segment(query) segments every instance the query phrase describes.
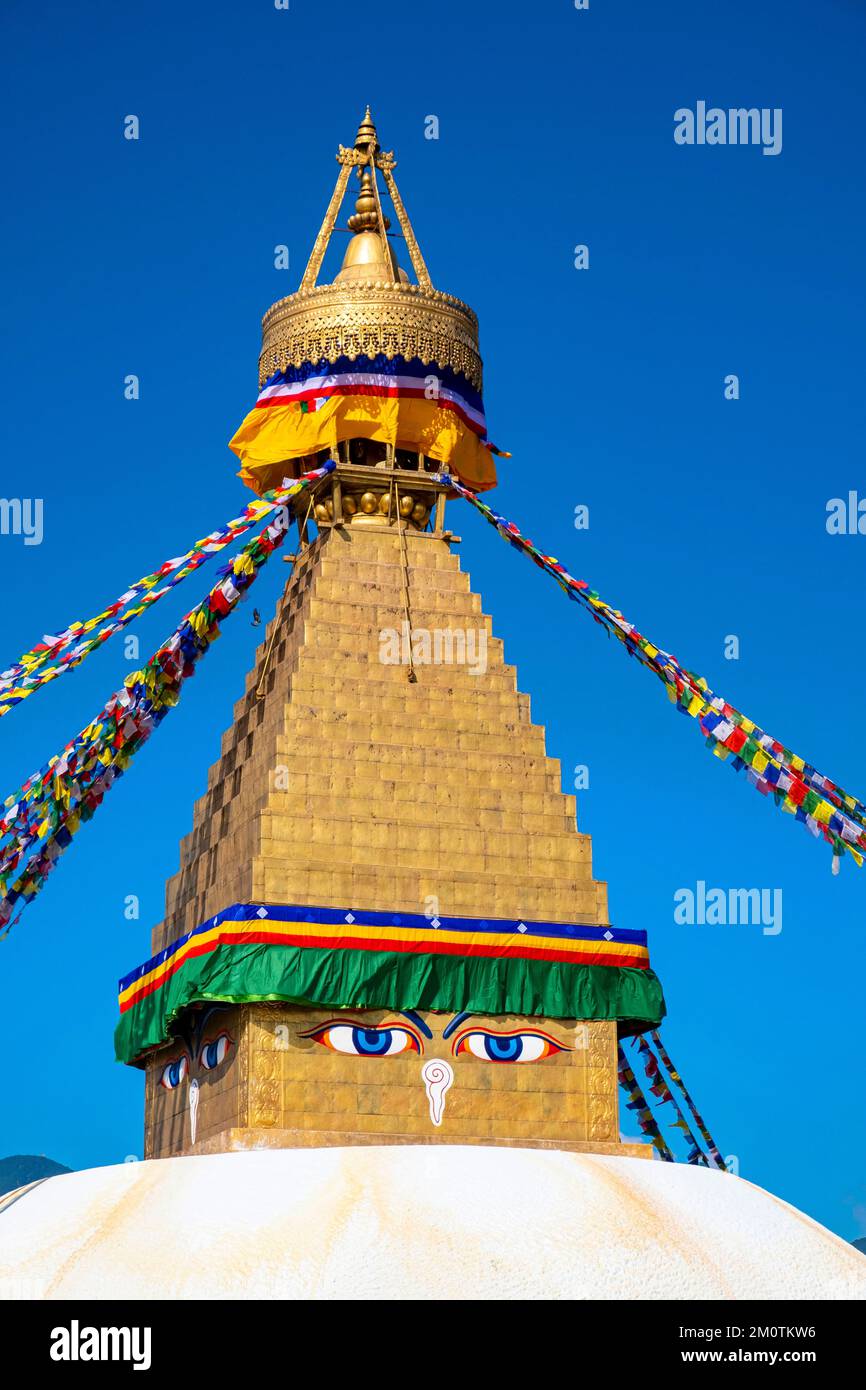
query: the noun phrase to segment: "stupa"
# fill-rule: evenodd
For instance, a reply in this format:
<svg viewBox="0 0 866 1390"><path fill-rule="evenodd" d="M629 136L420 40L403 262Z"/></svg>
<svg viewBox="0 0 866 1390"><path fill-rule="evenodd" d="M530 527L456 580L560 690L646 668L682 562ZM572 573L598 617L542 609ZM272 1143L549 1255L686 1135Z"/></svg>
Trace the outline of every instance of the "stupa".
<svg viewBox="0 0 866 1390"><path fill-rule="evenodd" d="M618 1040L658 1024L665 1006L642 932L610 924L605 884L593 878L590 837L577 832L575 799L561 791L560 772L457 556L446 518L450 480L480 491L496 485L493 452L486 441L476 317L465 304L433 288L368 110L352 149L339 149L339 179L300 289L265 314L259 402L233 440L246 481L259 492L318 466L316 487L301 513L293 568L184 841L149 960L121 980L117 1057L146 1071L145 1161L56 1176L0 1197L0 1299L532 1299L864 1298L866 1262L857 1251L780 1200L724 1171L645 1160L651 1146L620 1139L617 1098ZM353 169L361 182L343 265L331 284L316 283ZM410 282L392 250L378 179L382 175L416 278Z"/></svg>
<svg viewBox="0 0 866 1390"><path fill-rule="evenodd" d="M117 1056L146 1070L146 1157L255 1148L390 1142L514 1144L650 1156L647 1145L620 1143L617 1095L618 1038L657 1025L665 1009L643 932L611 925L605 884L593 877L590 838L576 829L575 798L561 791L560 771L459 559L445 518L450 476L480 490L496 484L493 456L485 438L477 319L467 304L434 288L368 110L351 149L340 147L338 183L299 289L264 315L259 403L233 440L245 479L259 492L330 459L335 465L310 496L292 571L181 849L180 871L168 883L165 920L153 930L152 957L121 981ZM361 183L342 266L330 285L316 282L353 168ZM377 182L383 176L416 279L398 267Z"/></svg>

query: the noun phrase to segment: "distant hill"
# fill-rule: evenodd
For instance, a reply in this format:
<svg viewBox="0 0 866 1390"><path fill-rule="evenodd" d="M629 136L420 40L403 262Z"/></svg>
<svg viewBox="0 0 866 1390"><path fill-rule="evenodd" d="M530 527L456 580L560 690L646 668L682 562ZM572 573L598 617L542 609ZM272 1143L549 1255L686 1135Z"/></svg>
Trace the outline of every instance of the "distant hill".
<svg viewBox="0 0 866 1390"><path fill-rule="evenodd" d="M0 1159L0 1196L17 1188L41 1179L72 1171L68 1167L42 1155L15 1155Z"/></svg>
<svg viewBox="0 0 866 1390"><path fill-rule="evenodd" d="M857 1239L851 1242L853 1246L866 1256L866 1236Z"/></svg>

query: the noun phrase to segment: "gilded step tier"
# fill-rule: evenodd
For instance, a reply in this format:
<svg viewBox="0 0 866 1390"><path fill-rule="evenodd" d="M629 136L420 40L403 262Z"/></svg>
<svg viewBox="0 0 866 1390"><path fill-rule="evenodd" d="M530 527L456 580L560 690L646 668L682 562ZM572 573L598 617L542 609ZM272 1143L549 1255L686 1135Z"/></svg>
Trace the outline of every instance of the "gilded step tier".
<svg viewBox="0 0 866 1390"><path fill-rule="evenodd" d="M181 869L168 883L165 921L153 932L154 951L235 901L306 902L418 913L433 899L442 914L607 923L606 886L592 878L590 838L576 831L574 797L562 793L560 763L546 754L544 730L532 723L529 698L521 693L480 599L446 541L405 535L411 630L484 633L486 669L475 674L464 664L419 665L412 684L405 664L382 664L380 635L386 628L399 633L406 619L400 539L396 532L355 529L325 532L299 559L258 654L204 794L195 805L192 832L181 841ZM274 640L264 679L266 652Z"/></svg>

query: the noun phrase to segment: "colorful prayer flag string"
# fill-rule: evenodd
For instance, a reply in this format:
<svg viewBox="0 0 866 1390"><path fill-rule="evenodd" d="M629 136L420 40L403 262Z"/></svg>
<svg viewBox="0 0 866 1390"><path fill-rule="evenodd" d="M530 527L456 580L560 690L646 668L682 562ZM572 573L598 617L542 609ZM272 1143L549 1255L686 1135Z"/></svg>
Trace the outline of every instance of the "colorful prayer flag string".
<svg viewBox="0 0 866 1390"><path fill-rule="evenodd" d="M672 1080L678 1086L707 1145L711 1157L718 1168L727 1171L727 1166L723 1157L707 1127L680 1075L675 1068L657 1030L652 1030L651 1035L657 1051Z"/></svg>
<svg viewBox="0 0 866 1390"><path fill-rule="evenodd" d="M676 1111L677 1119L672 1123L672 1127L677 1128L682 1132L689 1145L686 1162L693 1165L710 1166L673 1092L665 1079L658 1062L645 1038L641 1036L634 1038L633 1042L639 1049L651 1091L663 1104L671 1103Z"/></svg>
<svg viewBox="0 0 866 1390"><path fill-rule="evenodd" d="M511 523L451 476L434 475L472 504L503 538L554 578L569 598L584 605L595 621L615 636L640 663L653 671L666 686L667 694L680 712L697 719L708 747L722 760L730 758L735 771L746 769L747 778L763 796L771 794L777 806L794 817L816 837L823 837L833 849L833 871L837 872L839 859L846 850L860 867L866 853L866 806L709 689L706 681L683 668L674 656L651 643L616 609L605 602L585 581L575 579L555 558L542 552Z"/></svg>
<svg viewBox="0 0 866 1390"><path fill-rule="evenodd" d="M183 684L220 632L219 622L232 612L271 553L283 543L289 524L279 515L219 571L220 579L142 669L130 675L91 723L4 802L4 812L0 819L0 929L7 928L18 905L23 908L41 891L50 872L83 823L92 817L105 795L171 708L178 703ZM336 466L330 462L282 490L287 498L303 492Z"/></svg>
<svg viewBox="0 0 866 1390"><path fill-rule="evenodd" d="M38 689L73 669L112 636L121 631L214 555L219 553L272 511L283 506L296 490L293 485L275 489L249 504L241 515L197 542L182 556L167 560L154 572L137 581L100 613L84 621L73 622L61 632L49 635L0 674L0 718ZM331 470L331 464L305 476L311 480ZM135 607L128 607L136 598L141 600ZM98 628L95 636L86 637Z"/></svg>
<svg viewBox="0 0 866 1390"><path fill-rule="evenodd" d="M618 1079L627 1094L626 1107L634 1113L642 1133L648 1136L664 1161L674 1162L674 1154L661 1132L653 1114L627 1060L621 1044L618 1049Z"/></svg>

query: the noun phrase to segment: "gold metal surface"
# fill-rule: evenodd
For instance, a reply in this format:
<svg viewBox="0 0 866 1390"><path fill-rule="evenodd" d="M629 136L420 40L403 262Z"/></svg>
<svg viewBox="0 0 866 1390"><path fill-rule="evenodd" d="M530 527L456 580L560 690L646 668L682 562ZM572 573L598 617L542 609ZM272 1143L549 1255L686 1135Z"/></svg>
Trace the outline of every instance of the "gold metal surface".
<svg viewBox="0 0 866 1390"><path fill-rule="evenodd" d="M348 226L354 232L379 231L380 223L377 208L377 200L374 188L373 171L368 167L361 172L361 188L355 205L356 211L348 220ZM386 232L390 226L390 220L384 217L382 221Z"/></svg>
<svg viewBox="0 0 866 1390"><path fill-rule="evenodd" d="M483 387L477 318L465 302L434 288L392 173L396 163L392 153L381 150L368 107L351 150L341 146L337 157L340 167L337 183L298 291L276 302L263 317L260 382L279 371L308 362L333 361L342 355L352 360L363 354L414 357L462 372L476 389ZM353 168L360 179L360 189L349 227L354 232L334 283L316 284ZM418 283L412 285L399 265L387 233L390 224L382 209L375 171L382 172Z"/></svg>
<svg viewBox="0 0 866 1390"><path fill-rule="evenodd" d="M344 283L349 280L356 279L366 280L373 279L380 280L384 283L392 283L400 280L400 273L391 246L387 244L383 247L381 239L377 231L364 230L353 237L347 248L342 267L337 277L337 282Z"/></svg>
<svg viewBox="0 0 866 1390"><path fill-rule="evenodd" d="M306 513L319 523L319 538L307 545L304 519L297 562L193 818L151 947L155 952L233 902L303 903L398 912L435 911L458 916L604 924L609 920L605 885L593 877L590 840L576 830L574 797L562 794L559 764L546 755L544 730L531 721L530 708L443 529L446 482L435 482L423 459L359 439L340 444L335 470L310 492ZM430 1013L425 1055L454 1067L444 1119L432 1120L418 1055L372 1058L334 1054L308 1035L331 1011L281 1004L232 1005L221 1017L235 1042L223 1064L200 1077L197 1145L190 1147L188 1092L159 1087L161 1070L177 1043L147 1059L146 1151L149 1156L243 1148L368 1143L524 1144L593 1152L649 1154L645 1146L620 1147L617 1105L617 1028L614 1022L535 1019L562 1047L535 1065L501 1067L456 1051L443 1035L447 1019ZM275 303L264 317L260 378L289 366L382 353L450 366L482 388L477 319L465 302L434 289L393 178L394 156L381 150L368 107L351 150L340 146L338 180L299 291ZM483 641L484 661L416 661L412 646L395 661L383 657L382 632L470 633ZM315 284L353 169L360 186L341 272L333 284ZM382 173L419 283L410 285L396 264L376 173ZM361 1009L354 1014L381 1023L390 1015Z"/></svg>
<svg viewBox="0 0 866 1390"><path fill-rule="evenodd" d="M342 165L322 226L318 234L300 286L301 291L312 289L315 285L332 232L344 198L352 166L347 163Z"/></svg>
<svg viewBox="0 0 866 1390"><path fill-rule="evenodd" d="M426 290L432 290L432 283L409 218L406 212L395 181L390 166L383 166L383 175L403 232L419 285Z"/></svg>
<svg viewBox="0 0 866 1390"><path fill-rule="evenodd" d="M259 373L261 384L275 372L307 362L332 361L343 355L353 360L362 354L414 357L462 372L478 391L482 386L482 364L478 348L478 322L472 310L457 298L439 291L424 292L417 286L400 282L376 283L373 276L360 282L339 282L302 291L276 302L264 316Z"/></svg>

